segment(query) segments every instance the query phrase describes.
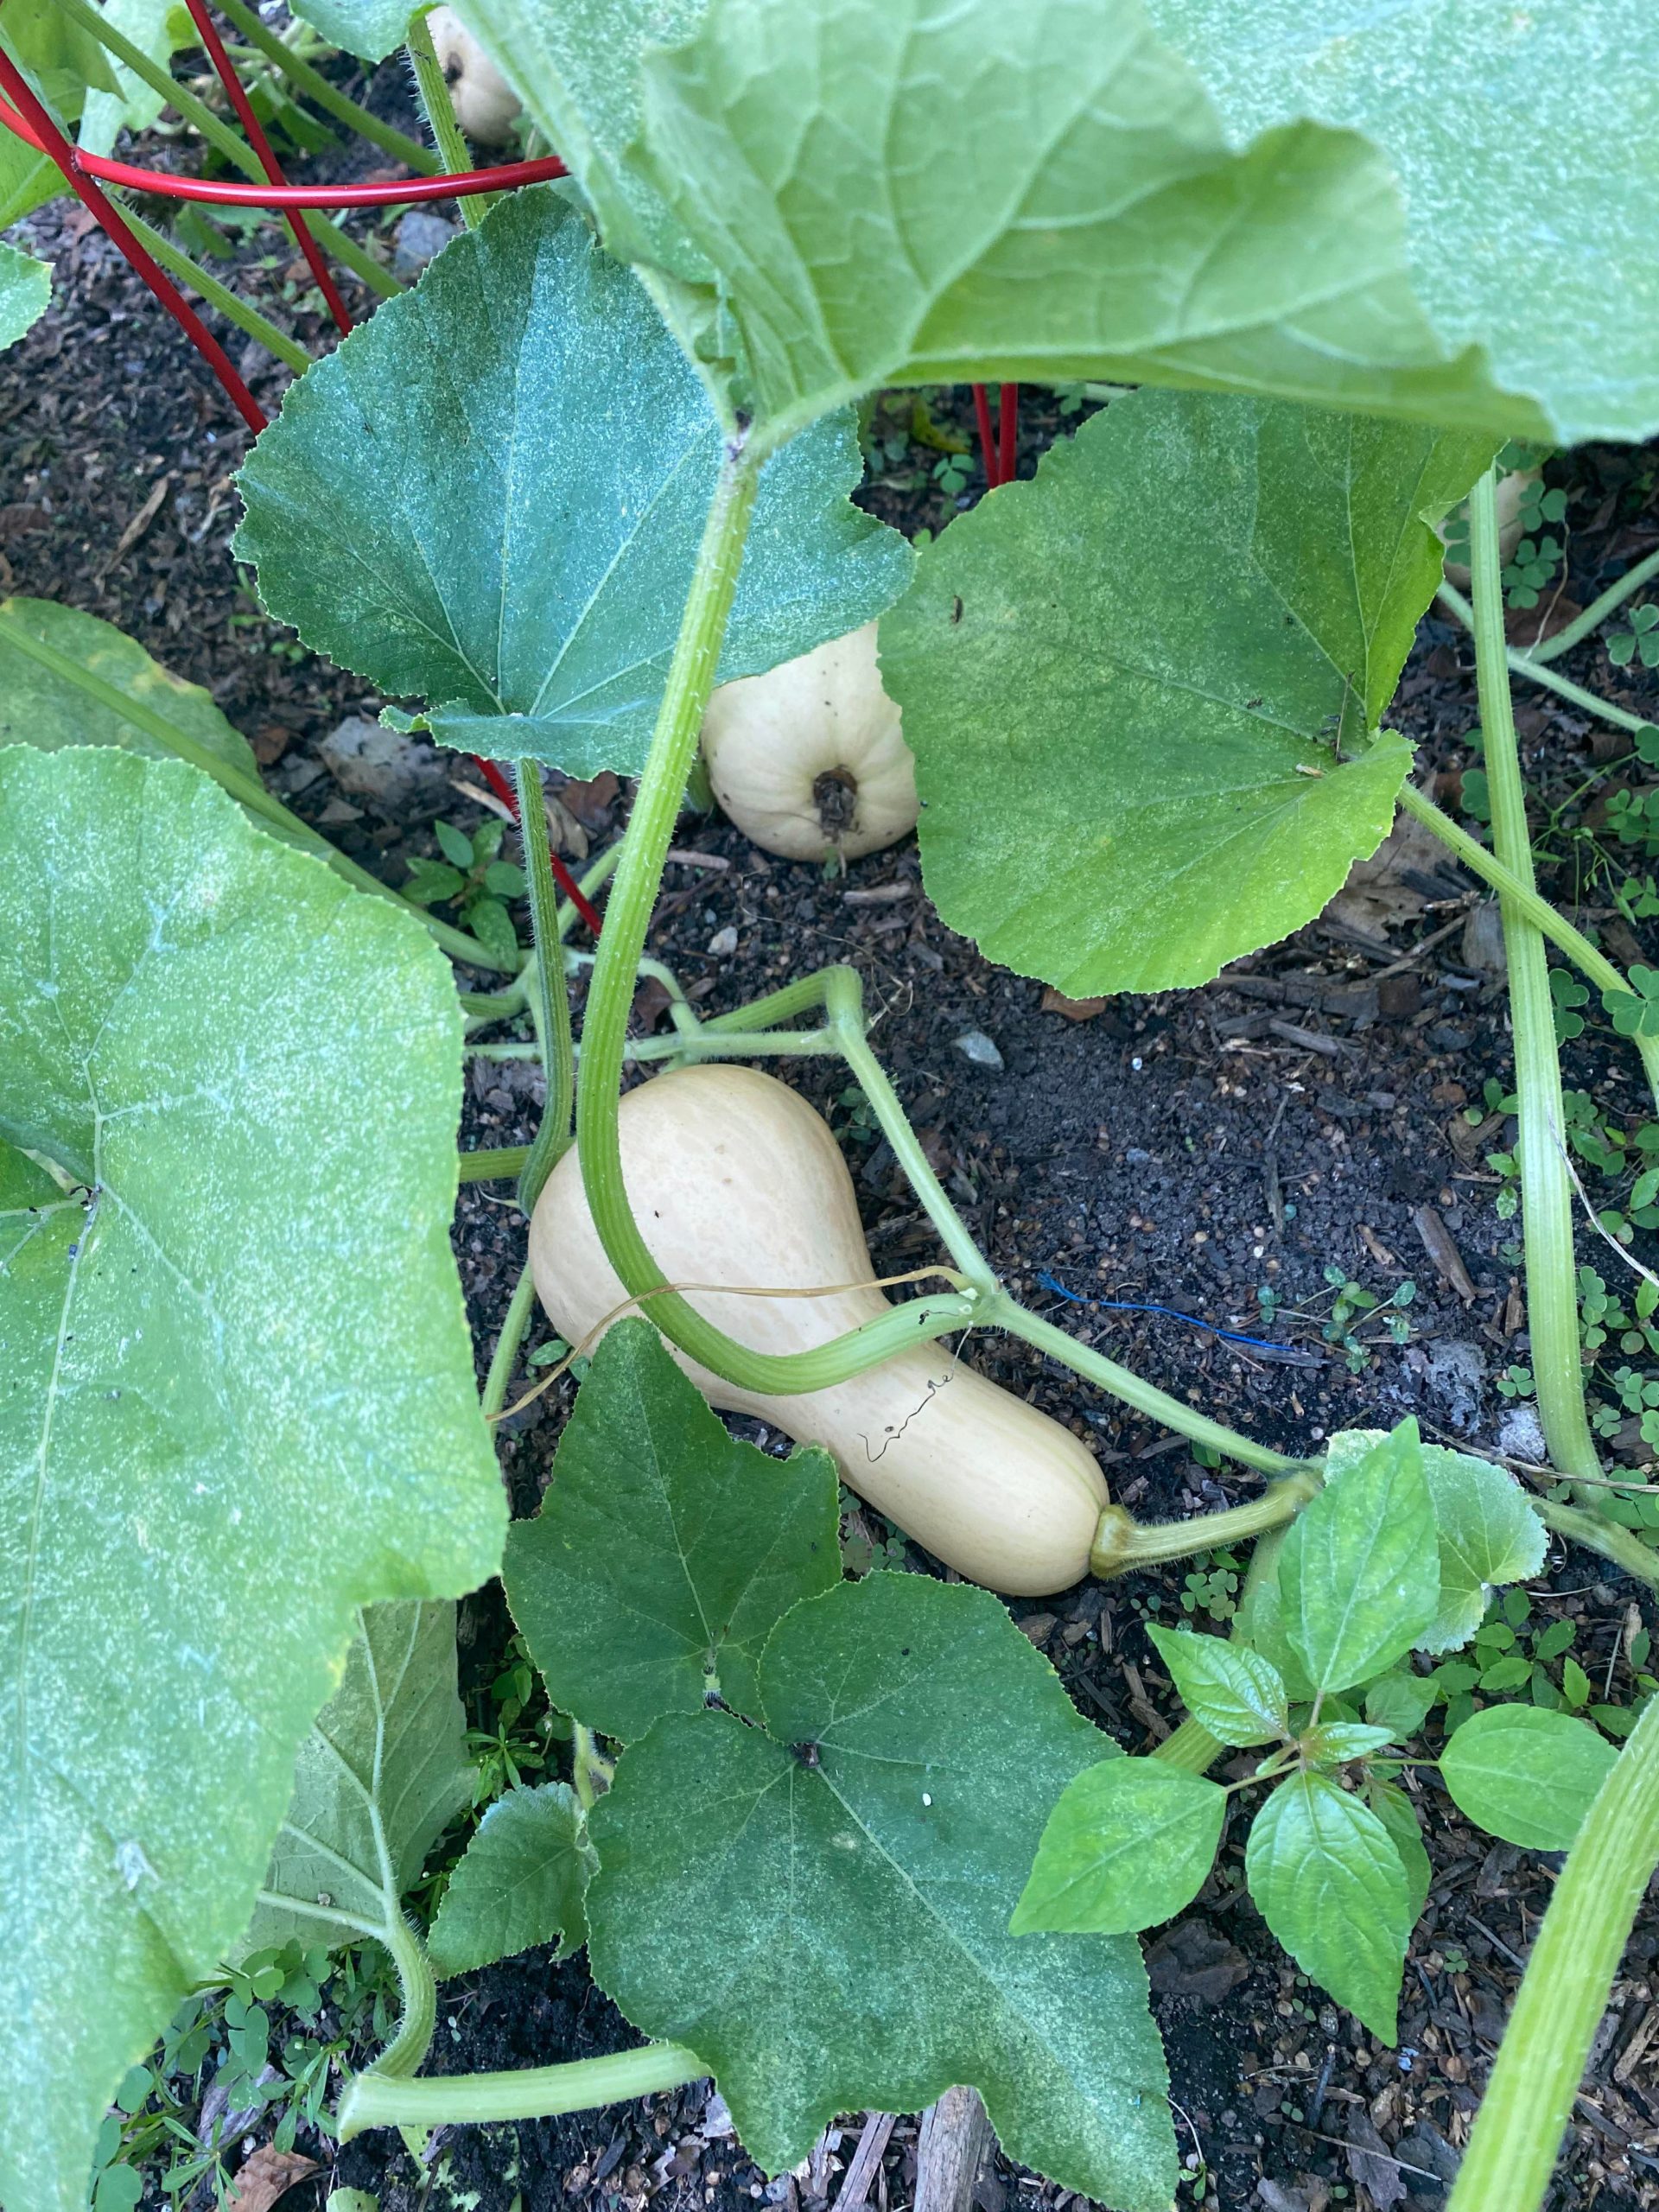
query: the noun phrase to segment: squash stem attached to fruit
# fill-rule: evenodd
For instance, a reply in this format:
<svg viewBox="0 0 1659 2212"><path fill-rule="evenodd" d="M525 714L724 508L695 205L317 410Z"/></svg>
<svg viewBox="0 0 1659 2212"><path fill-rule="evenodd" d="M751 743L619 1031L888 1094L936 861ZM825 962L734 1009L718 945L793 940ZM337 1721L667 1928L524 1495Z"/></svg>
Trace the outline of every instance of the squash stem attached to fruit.
<svg viewBox="0 0 1659 2212"><path fill-rule="evenodd" d="M1538 1406L1551 1462L1570 1477L1599 1475L1600 1465L1586 1414L1578 1321L1572 1191L1564 1144L1565 1119L1545 940L1522 908L1506 895L1501 899L1521 1130L1518 1146L1529 1324ZM1470 493L1471 554L1477 676L1497 857L1526 889L1535 887L1530 838L1508 672L1494 469L1488 471Z"/></svg>
<svg viewBox="0 0 1659 2212"><path fill-rule="evenodd" d="M1090 1558L1091 1572L1103 1580L1151 1565L1187 1556L1197 1551L1249 1540L1286 1525L1323 1485L1320 1472L1310 1466L1274 1481L1261 1497L1233 1508L1173 1522L1138 1523L1121 1508L1111 1509L1103 1517Z"/></svg>
<svg viewBox="0 0 1659 2212"><path fill-rule="evenodd" d="M531 980L537 1029L542 1044L546 1092L542 1118L518 1187L518 1202L528 1217L551 1169L571 1142L575 1088L575 1059L556 887L552 872L546 810L540 766L534 759L522 758L518 764L518 808L535 952Z"/></svg>
<svg viewBox="0 0 1659 2212"><path fill-rule="evenodd" d="M1649 1700L1586 1816L1540 1927L1447 2208L1447 2212L1536 2212L1546 2193L1597 2026L1640 1904L1659 1859L1659 1699Z"/></svg>
<svg viewBox="0 0 1659 2212"><path fill-rule="evenodd" d="M410 2081L386 2076L378 2067L353 2078L343 2094L338 2117L342 2144L371 2129L394 2126L426 2127L545 2118L676 2088L705 2076L709 2069L693 2052L672 2044L649 2044L605 2056L537 2068Z"/></svg>

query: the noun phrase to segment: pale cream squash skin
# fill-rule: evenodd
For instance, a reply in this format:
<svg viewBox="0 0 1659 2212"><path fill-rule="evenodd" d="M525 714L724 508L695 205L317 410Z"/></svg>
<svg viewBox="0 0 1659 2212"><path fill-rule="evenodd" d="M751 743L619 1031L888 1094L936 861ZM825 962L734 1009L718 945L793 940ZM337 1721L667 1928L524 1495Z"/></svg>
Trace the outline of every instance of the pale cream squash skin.
<svg viewBox="0 0 1659 2212"><path fill-rule="evenodd" d="M1109 1491L1094 1457L1071 1432L976 1373L941 1344L927 1343L836 1388L774 1398L734 1389L677 1352L676 1358L717 1408L760 1416L796 1440L827 1446L852 1489L964 1577L1008 1594L1041 1595L1082 1579ZM633 1212L652 1254L671 1282L788 1287L867 1282L874 1273L846 1166L828 1126L807 1103L771 1076L736 1065L705 1064L662 1075L623 1096L619 1112L624 1177ZM535 1209L529 1261L540 1300L560 1334L577 1344L625 1303L625 1294L601 1248L588 1208L574 1148L553 1172ZM780 1355L820 1344L887 1309L881 1293L867 1287L804 1299L764 1299L689 1291L697 1310L747 1347Z"/></svg>
<svg viewBox="0 0 1659 2212"><path fill-rule="evenodd" d="M877 654L877 624L874 622L758 677L737 679L715 690L701 732L702 748L715 798L737 828L763 849L789 859L821 861L836 852L849 861L891 845L913 830L918 814L913 758L902 735L900 711L881 686Z"/></svg>
<svg viewBox="0 0 1659 2212"><path fill-rule="evenodd" d="M456 122L467 137L481 144L496 147L509 143L522 104L482 47L449 6L432 8L426 19L437 60L447 83Z"/></svg>

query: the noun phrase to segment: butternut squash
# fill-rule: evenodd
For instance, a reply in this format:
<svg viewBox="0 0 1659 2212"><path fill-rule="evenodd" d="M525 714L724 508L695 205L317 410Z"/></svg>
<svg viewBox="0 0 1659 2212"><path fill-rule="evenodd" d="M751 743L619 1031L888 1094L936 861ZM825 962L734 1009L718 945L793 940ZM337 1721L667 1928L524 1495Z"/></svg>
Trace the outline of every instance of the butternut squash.
<svg viewBox="0 0 1659 2212"><path fill-rule="evenodd" d="M1082 1578L1109 1492L1093 1455L1070 1431L981 1376L942 1344L925 1344L829 1390L774 1398L736 1389L679 1355L682 1365L718 1408L757 1415L795 1439L826 1446L852 1489L963 1576L1009 1594L1038 1595L1065 1588ZM738 1065L703 1064L663 1075L624 1096L620 1111L624 1178L636 1219L671 1282L798 1288L865 1281L873 1274L849 1175L830 1128L805 1101L772 1077ZM530 1260L537 1295L554 1325L570 1342L581 1342L626 1296L597 1239L573 1150L548 1179L531 1224ZM764 1299L699 1291L687 1294L698 1310L752 1349L781 1354L822 1343L878 1315L888 1303L876 1289L854 1289L802 1299Z"/></svg>
<svg viewBox="0 0 1659 2212"><path fill-rule="evenodd" d="M832 640L759 677L736 679L716 689L709 703L701 736L714 796L735 825L763 849L791 859L821 861L836 854L849 861L895 843L915 827L918 809L913 757L902 735L899 709L885 692L879 672L875 621L847 636Z"/></svg>
<svg viewBox="0 0 1659 2212"><path fill-rule="evenodd" d="M450 101L456 121L467 137L483 145L499 148L512 142L514 124L521 111L521 102L484 48L448 5L440 5L430 10L426 20L434 49L448 88Z"/></svg>

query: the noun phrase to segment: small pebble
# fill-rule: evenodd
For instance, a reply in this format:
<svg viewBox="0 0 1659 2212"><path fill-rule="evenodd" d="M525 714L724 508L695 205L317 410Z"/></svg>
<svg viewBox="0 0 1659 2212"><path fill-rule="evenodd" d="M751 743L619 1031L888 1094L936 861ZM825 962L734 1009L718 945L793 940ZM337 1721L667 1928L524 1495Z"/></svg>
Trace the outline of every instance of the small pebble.
<svg viewBox="0 0 1659 2212"><path fill-rule="evenodd" d="M973 1064L997 1070L1002 1070L1005 1065L1001 1052L990 1038L980 1030L969 1030L954 1039L957 1048Z"/></svg>
<svg viewBox="0 0 1659 2212"><path fill-rule="evenodd" d="M708 950L710 955L719 957L727 957L735 953L738 943L738 934L735 927L729 925L717 931L709 942Z"/></svg>

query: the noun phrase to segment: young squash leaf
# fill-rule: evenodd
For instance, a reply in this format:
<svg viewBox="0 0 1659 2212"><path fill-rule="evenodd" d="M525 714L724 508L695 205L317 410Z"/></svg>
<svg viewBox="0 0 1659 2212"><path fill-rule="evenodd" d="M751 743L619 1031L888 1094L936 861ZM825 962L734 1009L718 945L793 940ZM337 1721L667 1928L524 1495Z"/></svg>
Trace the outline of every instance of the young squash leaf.
<svg viewBox="0 0 1659 2212"><path fill-rule="evenodd" d="M0 240L0 350L10 346L25 335L46 308L51 296L51 266Z"/></svg>
<svg viewBox="0 0 1659 2212"><path fill-rule="evenodd" d="M111 2097L194 1980L209 1979L243 1935L291 1792L298 1744L332 1689L362 1604L467 1590L494 1570L505 1520L446 1232L455 1192L461 1024L448 968L411 918L349 891L326 867L267 839L198 771L107 748L45 752L22 746L0 752L0 1140L54 1164L66 1187L10 1245L0 1282L0 1551L8 1596L0 1658L0 2071L29 2126L0 2130L0 2195L10 2212L83 2212L94 2139Z"/></svg>
<svg viewBox="0 0 1659 2212"><path fill-rule="evenodd" d="M1528 1849L1567 1850L1618 1753L1587 1722L1561 1713L1529 1706L1497 1705L1477 1713L1455 1731L1440 1758L1441 1777L1459 1808L1488 1833Z"/></svg>
<svg viewBox="0 0 1659 2212"><path fill-rule="evenodd" d="M1439 1585L1435 1523L1415 1420L1410 1418L1335 1476L1292 1523L1278 1558L1278 1575L1284 1630L1316 1692L1338 1693L1368 1680L1411 1649L1437 1614Z"/></svg>
<svg viewBox="0 0 1659 2212"><path fill-rule="evenodd" d="M156 711L227 766L257 779L259 772L251 747L225 716L205 689L179 678L149 656L137 641L106 621L77 609L39 598L10 597L0 601L0 745L27 743L49 751L69 746L112 745L150 759L175 758L158 740L72 678L47 669L16 641L19 631L45 645L80 672Z"/></svg>
<svg viewBox="0 0 1659 2212"><path fill-rule="evenodd" d="M1544 1526L1514 1478L1494 1462L1440 1446L1423 1445L1421 1453L1438 1534L1441 1597L1434 1618L1418 1637L1415 1648L1434 1655L1465 1645L1480 1625L1492 1588L1529 1579L1541 1570L1548 1545ZM1342 1474L1382 1440L1383 1432L1343 1431L1331 1440L1326 1459L1327 1480Z"/></svg>
<svg viewBox="0 0 1659 2212"><path fill-rule="evenodd" d="M1154 29L1190 60L1222 115L1230 143L1243 148L1262 130L1302 117L1361 131L1382 150L1403 188L1408 256L1416 295L1448 346L1481 345L1497 383L1533 400L1554 442L1644 439L1659 429L1659 295L1651 245L1659 226L1659 16L1648 0L1560 0L1559 4L1517 7L1510 0L1392 0L1388 6L1327 10L1287 0L1146 0Z"/></svg>
<svg viewBox="0 0 1659 2212"><path fill-rule="evenodd" d="M1443 550L1427 521L1459 496L1490 457L1491 442L1285 404L1146 391L1118 400L1045 455L1034 481L1005 486L925 550L909 593L880 624L882 672L917 758L924 877L943 918L993 958L1075 996L1192 985L1311 919L1387 832L1411 756L1408 744L1377 726L1441 573Z"/></svg>
<svg viewBox="0 0 1659 2212"><path fill-rule="evenodd" d="M539 1945L559 1942L561 1957L580 1948L587 1937L583 1894L598 1862L587 1835L585 1815L570 1785L556 1782L509 1791L489 1808L451 1877L427 1940L429 1959L439 1979L480 1968Z"/></svg>
<svg viewBox="0 0 1659 2212"><path fill-rule="evenodd" d="M1135 1932L1174 1916L1196 1897L1213 1865L1225 1816L1227 1792L1215 1783L1152 1758L1118 1758L1088 1769L1071 1783L1048 1819L1031 1873L1009 1923L1014 1935L1040 1931L1117 1935Z"/></svg>
<svg viewBox="0 0 1659 2212"><path fill-rule="evenodd" d="M1192 66L1153 36L1139 0L1056 0L1039 7L968 0L944 10L908 0L714 0L689 41L645 56L642 138L626 158L719 275L719 289L683 284L664 300L690 346L706 340L718 305L728 311L744 347L745 391L771 440L879 385L1096 377L1262 393L1529 435L1542 428L1537 410L1497 391L1477 349L1446 346L1412 294L1399 192L1384 161L1360 136L1295 121L1235 152Z"/></svg>
<svg viewBox="0 0 1659 2212"><path fill-rule="evenodd" d="M595 1977L644 2033L686 2044L711 2064L747 2149L773 2173L798 2162L836 2112L865 2107L916 2111L957 2083L978 2088L1007 2155L1121 2212L1166 2212L1177 2177L1165 2070L1137 1947L1126 1937L1013 1936L1007 1927L1035 1856L1046 1809L1102 1752L1102 1737L1073 1710L1052 1670L987 1592L880 1572L797 1605L776 1628L760 1663L760 1727L716 1710L666 1716L625 1754L590 1822L601 1866L588 1891L589 1953Z"/></svg>
<svg viewBox="0 0 1659 2212"><path fill-rule="evenodd" d="M602 1338L558 1448L552 1480L538 1515L511 1528L502 1574L512 1613L555 1704L602 1732L632 1742L664 1713L696 1713L715 1695L741 1713L758 1713L757 1665L767 1636L796 1600L831 1589L841 1579L836 1464L824 1450L809 1446L780 1462L731 1437L644 1318L621 1320Z"/></svg>
<svg viewBox="0 0 1659 2212"><path fill-rule="evenodd" d="M579 776L642 766L719 466L721 434L703 390L634 276L596 247L587 223L550 187L504 197L480 227L452 241L411 293L391 302L294 386L238 474L246 511L236 550L256 566L264 604L312 645L396 696L419 696L440 741L494 757L531 755ZM861 466L850 416L817 427L766 467L719 671L721 680L763 671L877 615L905 588L912 558L903 538L849 503Z"/></svg>
<svg viewBox="0 0 1659 2212"><path fill-rule="evenodd" d="M1287 1699L1284 1681L1269 1660L1241 1643L1153 1625L1147 1631L1168 1669L1176 1690L1193 1717L1222 1743L1243 1747L1279 1740L1288 1733Z"/></svg>
<svg viewBox="0 0 1659 2212"><path fill-rule="evenodd" d="M302 1741L296 1766L293 1796L279 1832L245 1948L263 1949L287 1942L340 1944L368 1933L385 1942L434 1842L471 1799L472 1772L465 1755L465 1717L457 1690L454 1603L407 1601L363 1608L339 1688Z"/></svg>
<svg viewBox="0 0 1659 2212"><path fill-rule="evenodd" d="M1245 1867L1249 1892L1274 1936L1305 1971L1386 2044L1395 2041L1397 2001L1412 1920L1410 1884L1389 1828L1376 1812L1325 1774L1304 1770L1280 1783L1256 1815L1247 1842Z"/></svg>
<svg viewBox="0 0 1659 2212"><path fill-rule="evenodd" d="M421 0L296 0L292 13L316 30L326 41L372 63L381 61L404 41L410 16Z"/></svg>

